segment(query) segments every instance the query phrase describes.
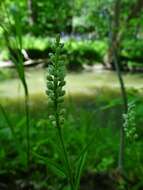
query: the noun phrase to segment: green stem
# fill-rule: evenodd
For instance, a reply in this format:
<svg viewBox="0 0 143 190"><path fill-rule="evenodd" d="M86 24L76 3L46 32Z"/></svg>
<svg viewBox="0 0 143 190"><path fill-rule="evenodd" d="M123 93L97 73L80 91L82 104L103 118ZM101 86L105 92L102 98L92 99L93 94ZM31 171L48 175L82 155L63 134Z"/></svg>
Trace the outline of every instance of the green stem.
<svg viewBox="0 0 143 190"><path fill-rule="evenodd" d="M27 146L27 168L29 171L30 163L30 124L29 109L29 97L27 94L25 97L25 107L26 121L26 132Z"/></svg>
<svg viewBox="0 0 143 190"><path fill-rule="evenodd" d="M124 113L127 113L128 107L128 102L126 90L123 78L121 72L120 68L120 64L118 56L119 45L117 41L119 31L120 21L120 17L121 5L122 1L121 0L117 0L115 1L114 10L114 17L112 25L111 23L112 17L111 17L108 12L108 18L110 34L109 41L109 46L112 47L112 52L113 60L115 67L115 68L119 82L122 96L124 108ZM124 131L123 124L120 129L120 139L118 163L118 168L121 174L122 172L123 174L124 164L125 146L125 142Z"/></svg>
<svg viewBox="0 0 143 190"><path fill-rule="evenodd" d="M27 186L28 190L31 190L30 186L29 182L30 184L30 148L31 150L30 146L31 148L30 143L30 119L29 104L29 95L27 85L27 83L25 87L27 88L24 88L25 94L25 108L26 124L26 132L27 148L26 152L27 154Z"/></svg>
<svg viewBox="0 0 143 190"><path fill-rule="evenodd" d="M66 167L67 165L68 175L69 181L71 188L71 190L74 190L74 184L73 180L72 171L70 164L69 157L68 159L68 154L66 149L63 136L62 132L62 128L61 128L59 119L58 104L58 97L57 90L58 84L57 80L53 80L55 81L54 84L54 93L55 97L54 106L55 113L56 123L57 131L58 129L58 134L62 148L64 156L64 160ZM54 78L56 78L55 76Z"/></svg>
<svg viewBox="0 0 143 190"><path fill-rule="evenodd" d="M65 149L65 145L63 137L62 131L60 127L58 127L58 132L60 140L64 155L64 160L67 166L68 171L68 175L69 181L71 188L71 190L74 190L74 186L72 172L69 160L66 148Z"/></svg>
<svg viewBox="0 0 143 190"><path fill-rule="evenodd" d="M123 101L124 105L124 113L127 113L128 107L127 101L127 97L124 83L121 73L116 55L114 55L114 61L116 70L120 84L120 85L122 96ZM120 143L119 152L118 167L119 171L121 172L123 171L124 161L125 145L125 137L123 124L121 128L120 126Z"/></svg>

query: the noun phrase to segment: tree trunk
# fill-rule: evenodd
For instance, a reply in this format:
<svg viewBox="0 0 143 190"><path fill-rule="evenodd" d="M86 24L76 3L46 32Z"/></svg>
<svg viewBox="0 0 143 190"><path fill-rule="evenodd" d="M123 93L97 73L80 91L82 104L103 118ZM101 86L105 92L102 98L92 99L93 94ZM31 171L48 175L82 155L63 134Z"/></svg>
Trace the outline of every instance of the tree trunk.
<svg viewBox="0 0 143 190"><path fill-rule="evenodd" d="M130 26L130 20L132 20L134 18L140 17L139 16L143 8L143 0L137 0L137 1L131 8L129 12L129 15L125 21L125 22L122 23L123 29L122 27L122 32L120 29L119 31L120 11L121 7L120 0L116 0L114 8L114 12L112 18L108 13L109 30L110 34L109 35L109 46L106 58L104 62L106 67L115 70L115 68L113 60L113 50L116 49L116 52L118 56L118 59L120 59L120 50L121 42L123 38L125 31L126 33L127 27L129 30ZM122 64L119 63L119 66L121 70L123 70L125 69Z"/></svg>
<svg viewBox="0 0 143 190"><path fill-rule="evenodd" d="M107 60L109 65L111 65L112 69L116 70L118 78L120 85L123 102L124 108L124 113L127 113L128 106L127 102L127 98L126 91L124 83L121 72L122 67L121 66L120 57L119 59L120 51L121 34L119 30L120 28L120 20L121 4L121 0L116 0L115 3L113 11L114 11L112 18L112 22L110 28L109 44L108 55ZM125 140L124 135L124 131L123 124L120 128L120 144L119 149L118 166L119 172L121 172L122 174L124 167L124 153L125 149L124 140ZM110 17L109 21L109 23L111 19Z"/></svg>
<svg viewBox="0 0 143 190"><path fill-rule="evenodd" d="M27 0L28 11L28 15L29 21L30 26L33 26L35 22L35 14L33 8L33 0Z"/></svg>
<svg viewBox="0 0 143 190"><path fill-rule="evenodd" d="M136 4L135 4L131 7L131 11L127 19L127 24L132 18L136 18L139 17L140 14L143 8L143 0L137 0Z"/></svg>
<svg viewBox="0 0 143 190"><path fill-rule="evenodd" d="M109 17L109 31L110 29L109 43L108 54L107 52L106 66L109 68L113 68L111 69L115 70L114 57L114 52L116 52L116 57L117 55L119 60L120 50L120 40L121 34L119 30L120 20L120 16L121 2L120 0L116 0L114 7L114 11L113 15ZM123 69L121 65L121 64L119 65L120 69Z"/></svg>

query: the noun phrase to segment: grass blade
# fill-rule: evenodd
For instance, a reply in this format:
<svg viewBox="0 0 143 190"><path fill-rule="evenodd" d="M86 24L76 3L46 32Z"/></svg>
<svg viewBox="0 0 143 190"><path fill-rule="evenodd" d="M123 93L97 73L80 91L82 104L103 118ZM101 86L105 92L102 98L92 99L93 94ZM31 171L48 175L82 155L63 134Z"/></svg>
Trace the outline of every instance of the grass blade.
<svg viewBox="0 0 143 190"><path fill-rule="evenodd" d="M9 128L14 139L16 139L16 135L12 124L10 119L3 106L0 104L0 109L3 116Z"/></svg>
<svg viewBox="0 0 143 190"><path fill-rule="evenodd" d="M59 176L62 177L66 177L66 175L67 175L63 169L64 168L62 168L57 164L51 160L46 157L42 156L35 152L33 152L34 155L45 163L53 172L54 173Z"/></svg>
<svg viewBox="0 0 143 190"><path fill-rule="evenodd" d="M79 160L77 166L75 178L75 190L78 190L80 182L80 181L82 170L84 166L85 161L87 156L87 151L85 151L84 154L83 153Z"/></svg>

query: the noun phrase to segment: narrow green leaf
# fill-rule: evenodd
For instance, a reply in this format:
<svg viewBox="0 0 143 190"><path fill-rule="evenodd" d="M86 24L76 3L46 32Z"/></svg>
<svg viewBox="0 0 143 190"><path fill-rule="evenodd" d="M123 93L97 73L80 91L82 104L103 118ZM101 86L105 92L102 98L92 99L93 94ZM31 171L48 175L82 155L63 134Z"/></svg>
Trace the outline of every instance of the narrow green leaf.
<svg viewBox="0 0 143 190"><path fill-rule="evenodd" d="M80 182L80 181L82 170L83 169L87 154L87 151L84 152L84 153L80 158L78 162L76 171L75 180L75 189L73 190L78 190Z"/></svg>
<svg viewBox="0 0 143 190"><path fill-rule="evenodd" d="M62 168L57 164L51 160L46 157L42 156L35 152L33 152L34 155L45 163L49 168L50 169L51 169L53 173L54 173L60 177L66 177L66 174L64 170L62 169L64 168Z"/></svg>
<svg viewBox="0 0 143 190"><path fill-rule="evenodd" d="M76 161L77 163L78 161L85 153L86 152L88 151L91 145L92 144L93 144L96 138L95 139L96 134L94 134L90 140L81 151Z"/></svg>
<svg viewBox="0 0 143 190"><path fill-rule="evenodd" d="M8 126L9 127L14 138L16 137L14 129L11 121L3 106L0 104L0 109L3 116Z"/></svg>

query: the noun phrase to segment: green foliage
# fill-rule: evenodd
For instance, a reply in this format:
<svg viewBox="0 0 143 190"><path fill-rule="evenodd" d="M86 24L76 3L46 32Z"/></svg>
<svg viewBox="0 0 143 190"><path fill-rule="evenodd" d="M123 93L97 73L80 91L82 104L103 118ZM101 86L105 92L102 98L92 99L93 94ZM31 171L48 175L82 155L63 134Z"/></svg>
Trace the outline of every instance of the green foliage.
<svg viewBox="0 0 143 190"><path fill-rule="evenodd" d="M97 171L103 172L101 171L105 172L104 171L110 170L110 169L112 166L114 162L114 161L113 157L104 157L106 158L103 157L101 161L97 166Z"/></svg>
<svg viewBox="0 0 143 190"><path fill-rule="evenodd" d="M54 0L53 1L47 0L49 1L42 0L38 2L35 0L33 0L33 6L34 22L34 33L39 34L40 34L39 32L44 30L44 33L42 34L46 34L49 33L53 31L56 32L67 31L71 31L72 18L72 14L73 10L72 9L72 5L73 1L65 1L67 0L62 1Z"/></svg>
<svg viewBox="0 0 143 190"><path fill-rule="evenodd" d="M106 40L102 41L97 40L95 41L87 40L83 41L79 41L72 39L70 39L65 42L65 45L61 54L66 54L68 58L66 61L68 65L66 65L69 70L80 70L82 69L84 64L92 65L103 62L103 59L106 53L107 49L107 45ZM39 57L39 59L43 59L47 60L48 64L50 64L50 58L48 54L51 52L54 52L53 42L52 39L48 38L35 37L27 35L28 36L23 36L22 41L23 47L27 52L30 58L37 59L35 58ZM15 49L12 49L16 51L16 47L11 47ZM7 51L3 51L7 53L8 55Z"/></svg>
<svg viewBox="0 0 143 190"><path fill-rule="evenodd" d="M27 10L26 0L16 1L5 0L5 6L1 5L1 15L5 15L1 23L0 35L5 37L5 44L10 51L18 50L16 59L11 53L10 58L15 65L17 73L22 84L25 94L25 99L21 111L17 105L16 109L12 106L6 107L0 106L1 111L0 122L0 137L1 141L0 158L0 181L5 173L8 180L11 175L13 182L9 183L16 189L20 187L27 189L32 184L32 189L63 189L78 190L82 176L82 171L96 172L100 173L110 171L116 168L117 156L119 144L118 139L119 130L116 126L118 122L115 119L114 110L112 110L112 115L108 115L109 110L118 103L113 100L98 110L89 106L89 102L85 105L74 106L70 103L66 113L64 107L65 83L65 63L68 62L69 66L82 67L85 63L91 65L97 62L101 62L107 51L107 41L80 41L70 40L66 42L64 48L60 41L60 36L57 36L55 43L46 38L34 38L31 34L22 39L23 34L32 33L39 36L44 36L50 33L55 32L95 32L96 38L103 37L107 37L109 30L113 17L113 9L114 1L110 0L106 1L102 0L100 1L91 0L86 2L82 0L69 1L49 0L35 1L37 0L31 0L32 6ZM47 93L49 100L48 108L43 109L43 105L35 103L35 108L30 107L29 94L25 73L23 57L21 53L23 48L29 48L27 47L43 50L47 49L46 58L49 58L47 53L51 52L50 59L48 63L47 88ZM136 112L134 105L130 104L126 114L124 114L124 130L128 141L126 149L126 159L125 166L128 177L133 183L133 188L121 181L120 185L120 189L130 188L135 189L142 188L143 167L142 166L143 159L142 146L142 136L143 130L139 128L139 133L137 139L137 129L135 125L135 113L140 117L139 122L142 123L142 107L139 106ZM130 41L134 36L140 39L142 35L140 31L134 31L135 26L138 30L137 23L141 31L142 25L140 21L141 16L138 20L134 11L129 20L128 31L130 35L123 34L127 40L123 45L121 54L131 59L136 59L142 55L141 50L142 44L138 42L134 45L135 41ZM127 33L124 27L126 25L125 21L130 14L131 7L137 4L134 0L131 4L128 0L122 3L121 20L121 25L119 32ZM30 118L29 109L33 109L32 117ZM127 63L131 64L137 60L131 60ZM111 19L104 19L108 15ZM73 24L76 19L78 21L75 25ZM50 115L48 120L46 115ZM87 164L85 169L85 159ZM26 183L24 177L27 176ZM66 59L63 54L67 55ZM1 44L3 47L3 39ZM26 126L26 130L22 130Z"/></svg>
<svg viewBox="0 0 143 190"><path fill-rule="evenodd" d="M143 42L142 39L135 39L137 40L133 39L127 39L123 41L122 47L122 51L121 53L123 57L124 55L124 61L123 59L124 64L128 66L131 70L137 69L138 68L139 70L142 69L142 64L143 60L142 55Z"/></svg>
<svg viewBox="0 0 143 190"><path fill-rule="evenodd" d="M30 159L30 125L29 106L29 93L26 79L25 72L24 63L23 58L21 53L22 51L23 46L22 41L22 33L21 18L21 14L19 9L16 8L18 7L13 7L12 12L8 11L5 7L6 13L6 18L8 19L8 23L2 23L1 26L3 30L5 42L9 51L12 51L13 49L17 49L19 50L16 55L17 58L15 58L15 56L11 54L11 60L12 60L15 67L20 81L22 85L24 91L25 103L24 105L25 109L25 116L26 120L25 123L26 129L25 127L26 132L25 136L26 142L26 159L25 157L25 153L21 151L20 152L20 158L24 159L24 160L26 164L24 164L25 168L26 169L28 173L28 177L29 177ZM8 115L5 111L3 107L2 108L2 112L7 122L10 121L8 117ZM15 138L15 143L18 143L17 138ZM13 125L9 125L12 132L13 127L10 127ZM11 33L14 34L13 38L11 38ZM13 130L13 134L15 134L14 132ZM29 178L28 180L28 184L29 182ZM18 147L20 146L18 145L17 145Z"/></svg>
<svg viewBox="0 0 143 190"><path fill-rule="evenodd" d="M23 0L19 2L20 1L15 0L11 1L7 0L4 2L7 9L11 11L11 12L17 8L17 4L19 4L18 8L22 15L21 20L23 28L23 33L31 33L31 32L35 35L44 35L44 36L52 32L71 31L72 17L73 12L72 7L73 2L65 0L63 1L52 0L54 1L47 0L49 1L43 0L39 1L35 0ZM30 23L30 19L32 19L33 25L32 23L32 27ZM31 7L28 6L29 1L31 3ZM6 9L2 10L2 14L6 11L4 10ZM42 30L42 34L41 33Z"/></svg>
<svg viewBox="0 0 143 190"><path fill-rule="evenodd" d="M124 120L124 129L127 139L131 141L136 140L136 139L138 136L136 131L135 116L135 107L134 103L129 103L128 107L128 111L126 115L125 113L123 116Z"/></svg>
<svg viewBox="0 0 143 190"><path fill-rule="evenodd" d="M49 47L50 48L52 42L51 42L50 38L46 37L48 38L39 37L35 37L31 35L27 35L23 36L23 48L26 49L31 49L44 50Z"/></svg>
<svg viewBox="0 0 143 190"><path fill-rule="evenodd" d="M33 0L21 0L20 2L16 0L11 1L5 0L5 4L8 10L12 12L19 3L19 8L22 16L21 19L22 19L23 31L25 33L33 33L36 35L44 36L50 33L50 34L58 32L62 32L71 33L72 31L82 33L91 32L95 32L96 36L99 37L103 36L107 36L109 29L109 24L106 18L108 17L107 12L112 16L113 14L113 6L115 1L111 0L106 1L104 0L90 0L86 2L83 0L69 0L71 1L64 0L60 1L56 0L51 1L49 0L43 0L39 1ZM133 18L129 20L130 26L128 29L128 35L133 36L136 32L136 27L142 28L142 13L141 11L140 18L135 15L132 16ZM132 7L136 6L137 2L129 0L122 2L122 15L121 15L123 23L130 14L132 10ZM32 27L30 23L31 18L33 21ZM31 3L31 7L27 7L29 2ZM2 14L6 11L2 10ZM2 1L1 6L2 8L3 3Z"/></svg>
<svg viewBox="0 0 143 190"><path fill-rule="evenodd" d="M119 107L100 111L100 108L95 114L95 104L90 110L88 107L88 101L82 104L70 99L71 101L66 103L67 111L65 114L66 120L65 119L64 135L65 143L70 155L70 160L77 160L77 155L85 144L91 140L91 133L94 137L94 142L91 143L86 160L86 164L84 167L84 176L88 175L88 172L102 173L107 171L110 173L116 167L118 151L118 136L119 130L117 125L120 121L113 121L115 117L119 119L119 115L121 116L121 112L119 113ZM35 101L31 103L31 130L30 137L32 141L32 151L31 160L33 168L31 175L31 180L35 186L39 187L39 189L48 189L63 188L66 184L64 175L65 169L61 163L62 154L59 148L59 141L57 137L56 129L48 119L47 121L47 115L51 114L51 110L47 109L47 105L37 98ZM0 160L2 164L0 166L0 176L4 172L6 176L10 175L13 179L13 182L17 180L20 175L23 182L26 175L22 176L21 175L25 170L26 163L25 162L26 157L23 151L25 148L25 130L24 132L25 123L23 103L15 102L7 103L6 101L5 109L11 120L15 130L17 138L19 143L15 145L11 132L1 113L0 116L0 131L1 143ZM128 143L127 147L125 167L128 174L129 179L137 185L142 179L143 174L142 165L143 158L142 149L143 144L142 141L142 136L140 135L140 131L139 127L139 139L133 143ZM19 145L21 152L17 153L17 145ZM76 165L80 168L80 161L78 161ZM141 101L136 107L137 111L139 104L141 107ZM142 114L140 112L140 119L142 118ZM133 189L135 185L129 188ZM13 174L17 172L17 176ZM18 183L16 187L20 187ZM108 101L103 104L108 104ZM103 116L104 118L104 124L103 121ZM106 123L106 127L104 127Z"/></svg>
<svg viewBox="0 0 143 190"><path fill-rule="evenodd" d="M64 0L60 1L56 0L51 1L43 0L39 2L36 0L23 0L19 2L18 0L8 1L10 0L6 0L0 5L1 13L1 23L5 23L5 25L9 25L9 20L7 17L7 13L8 11L11 22L11 27L6 29L9 30L9 36L14 37L16 33L17 33L15 29L15 18L19 19L20 24L22 28L21 34L27 35L26 39L23 40L23 44L25 48L29 47L31 48L38 47L38 49L42 50L46 48L50 48L50 45L48 39L43 40L43 37L48 35L52 36L58 32L62 33L63 37L67 34L77 34L81 37L81 33L87 34L85 38L93 35L93 40L97 40L111 36L112 32L113 32L111 26L114 19L114 10L113 8L116 1L110 0L107 1L103 0L90 0L86 2L83 0L69 0L71 1ZM120 12L120 25L119 32L121 36L119 42L121 49L121 61L124 69L133 70L138 70L142 69L142 41L141 43L142 35L142 23L143 15L141 9L142 5L138 5L138 1L131 1L127 0L122 2L122 9ZM70 55L69 62L69 68L75 69L77 64L77 70L82 68L83 63L85 62L88 64L94 64L94 62L102 62L104 57L108 52L107 46L109 45L106 41L104 45L91 43L91 42L86 45L87 41L82 45L77 42L77 48L72 48L73 45L67 45L66 54ZM5 34L0 31L1 47L5 46L3 40L3 35ZM32 35L39 36L39 39L35 39ZM31 7L28 6L30 2L31 3ZM18 15L18 16L14 18L14 15ZM7 58L7 57L4 53L4 57ZM26 44L29 42L29 45ZM95 47L97 44L97 48Z"/></svg>
<svg viewBox="0 0 143 190"><path fill-rule="evenodd" d="M96 37L102 37L107 35L108 31L108 23L106 19L105 19L107 15L105 14L105 10L111 8L113 1L111 0L106 1L102 0L90 0L85 2L84 0L75 0L75 13L74 22L75 20L73 27L75 32L83 33L94 32L95 32Z"/></svg>
<svg viewBox="0 0 143 190"><path fill-rule="evenodd" d="M92 65L96 63L101 63L106 52L107 48L106 43L101 41L93 41L95 42L84 40L86 41L79 41L79 42L74 40L70 40L65 43L65 49L67 56L68 54L69 60L68 58L69 67L73 65L73 66L75 65L76 67L76 64L81 66L81 68L83 64L87 64Z"/></svg>
<svg viewBox="0 0 143 190"><path fill-rule="evenodd" d="M12 13L12 15L10 12L6 12L7 20L8 18L8 23L3 23L2 22L1 27L3 30L5 42L8 49L10 51L14 49L18 49L20 52L17 53L17 59L11 54L10 53L10 57L14 64L16 68L20 81L21 80L26 96L28 92L28 88L26 82L25 74L24 69L24 65L21 53L23 47L22 46L22 28L20 20L20 14L19 10L15 9L14 9ZM13 31L15 34L12 39L11 37L11 33L13 34Z"/></svg>

